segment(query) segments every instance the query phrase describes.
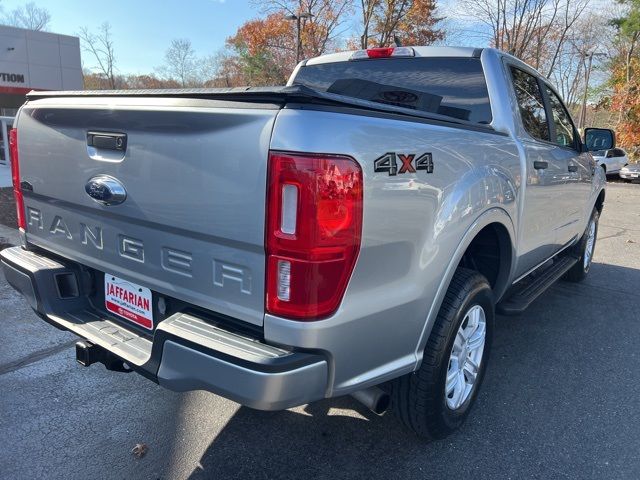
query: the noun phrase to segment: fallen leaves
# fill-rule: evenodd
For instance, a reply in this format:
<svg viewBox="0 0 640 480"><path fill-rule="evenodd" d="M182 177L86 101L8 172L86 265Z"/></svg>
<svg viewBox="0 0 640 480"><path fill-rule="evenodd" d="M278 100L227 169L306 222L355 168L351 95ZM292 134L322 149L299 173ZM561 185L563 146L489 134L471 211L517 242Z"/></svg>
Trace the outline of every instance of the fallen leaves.
<svg viewBox="0 0 640 480"><path fill-rule="evenodd" d="M139 443L135 445L131 451L131 452L137 459L144 457L148 450L148 446L144 443Z"/></svg>

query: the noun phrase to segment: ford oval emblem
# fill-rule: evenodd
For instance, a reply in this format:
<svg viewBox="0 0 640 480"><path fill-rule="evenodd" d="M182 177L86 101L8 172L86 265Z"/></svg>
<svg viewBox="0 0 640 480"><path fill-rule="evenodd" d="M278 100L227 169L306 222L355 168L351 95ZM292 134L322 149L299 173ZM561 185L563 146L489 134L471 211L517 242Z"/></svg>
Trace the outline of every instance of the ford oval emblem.
<svg viewBox="0 0 640 480"><path fill-rule="evenodd" d="M85 186L86 193L95 201L104 205L115 205L120 204L126 200L127 194L125 189L121 182L114 178L106 175L99 175L89 179Z"/></svg>

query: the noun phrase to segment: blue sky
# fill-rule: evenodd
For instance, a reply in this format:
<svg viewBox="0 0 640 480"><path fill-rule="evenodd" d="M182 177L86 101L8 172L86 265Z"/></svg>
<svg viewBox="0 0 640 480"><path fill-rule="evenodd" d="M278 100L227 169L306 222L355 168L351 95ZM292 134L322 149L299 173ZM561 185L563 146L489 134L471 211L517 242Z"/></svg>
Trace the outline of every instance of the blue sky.
<svg viewBox="0 0 640 480"><path fill-rule="evenodd" d="M114 38L117 63L120 73L149 73L162 64L164 53L173 38L188 38L199 55L214 54L222 48L227 37L233 35L239 26L247 20L260 16L260 12L246 0L101 0L35 0L36 5L48 9L52 17L50 31L57 33L75 35L83 25L94 30L107 20L111 24ZM3 0L0 4L5 13L28 2L13 0ZM84 67L93 67L90 57L83 54Z"/></svg>
<svg viewBox="0 0 640 480"><path fill-rule="evenodd" d="M38 6L46 8L52 14L50 31L75 36L84 25L95 31L105 20L111 24L115 45L118 73L150 73L163 64L164 53L174 38L185 38L190 39L198 56L214 55L224 47L225 39L234 34L239 26L248 20L260 17L259 7L253 6L248 0L34 0ZM465 16L457 6L457 0L437 0L438 13L448 18L442 26L448 29L447 43L452 45L487 46L486 28ZM0 7L5 13L25 4L29 0L0 0ZM83 54L83 63L86 68L94 67L95 63L90 56ZM612 0L592 0L592 11ZM352 21L346 22L345 29L358 30L355 16Z"/></svg>
<svg viewBox="0 0 640 480"><path fill-rule="evenodd" d="M94 31L107 20L111 25L114 39L118 73L150 73L163 64L164 53L174 38L185 38L191 40L194 49L199 56L213 55L222 49L227 38L235 33L238 27L248 20L261 17L260 8L250 4L250 0L46 0L34 0L37 5L47 9L51 15L50 32L77 35L81 27L85 26ZM479 45L480 41L467 31L451 36L450 43ZM29 0L0 0L0 7L5 14ZM455 0L438 0L439 12L449 17L453 14L448 7L455 4ZM95 63L89 55L82 53L84 68L94 67ZM355 17L352 21L347 21L344 26L346 35L349 29L357 29Z"/></svg>

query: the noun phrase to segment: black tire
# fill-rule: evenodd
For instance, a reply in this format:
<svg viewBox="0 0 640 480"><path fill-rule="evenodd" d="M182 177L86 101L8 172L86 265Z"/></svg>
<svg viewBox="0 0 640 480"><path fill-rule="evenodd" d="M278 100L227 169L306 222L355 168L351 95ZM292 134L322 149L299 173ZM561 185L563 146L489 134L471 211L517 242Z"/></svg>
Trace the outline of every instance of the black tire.
<svg viewBox="0 0 640 480"><path fill-rule="evenodd" d="M443 438L459 428L467 417L480 388L486 369L492 339L494 320L494 299L490 284L484 276L475 271L460 267L455 273L445 297L425 348L422 364L417 371L394 380L390 386L392 401L392 410L404 425L415 432L419 437L429 440ZM445 395L446 377L454 341L467 312L476 305L480 305L484 310L486 322L486 330L484 348L475 382L467 399L455 411L448 407Z"/></svg>
<svg viewBox="0 0 640 480"><path fill-rule="evenodd" d="M573 248L573 254L579 258L578 262L564 275L563 279L572 282L580 282L585 279L590 269L595 249L598 229L599 213L597 209L594 209L586 228L585 232L578 243ZM591 223L594 222L595 230L591 255L589 260L585 265L585 257L587 254L587 248Z"/></svg>

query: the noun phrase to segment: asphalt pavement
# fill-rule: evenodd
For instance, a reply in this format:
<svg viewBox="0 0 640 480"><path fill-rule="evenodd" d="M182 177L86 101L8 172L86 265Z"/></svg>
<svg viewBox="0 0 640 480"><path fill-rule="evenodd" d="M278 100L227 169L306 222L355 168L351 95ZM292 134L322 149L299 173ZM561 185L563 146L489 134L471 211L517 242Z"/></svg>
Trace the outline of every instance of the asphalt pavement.
<svg viewBox="0 0 640 480"><path fill-rule="evenodd" d="M427 444L401 428L391 415L375 416L349 398L332 399L281 412L258 412L206 392L178 393L167 391L138 375L109 372L100 365L84 368L75 363L72 335L49 326L34 315L23 299L0 278L0 477L4 479L97 478L134 479L230 478L249 479L311 478L424 479L450 478L639 479L640 471L640 185L611 184L600 226L594 265L584 284L558 283L535 302L521 317L499 317L489 368L475 408L463 428L448 439ZM142 443L147 454L138 459L131 449ZM16 233L2 231L0 236L10 237Z"/></svg>

